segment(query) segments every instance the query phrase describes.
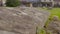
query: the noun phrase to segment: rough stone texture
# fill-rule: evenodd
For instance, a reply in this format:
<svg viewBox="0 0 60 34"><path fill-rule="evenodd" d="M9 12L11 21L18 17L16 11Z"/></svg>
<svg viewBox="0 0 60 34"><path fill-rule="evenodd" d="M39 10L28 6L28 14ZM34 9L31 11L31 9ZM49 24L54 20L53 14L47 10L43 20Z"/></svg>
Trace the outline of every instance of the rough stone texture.
<svg viewBox="0 0 60 34"><path fill-rule="evenodd" d="M52 33L53 34L60 34L60 21L58 17L59 16L54 16L51 22L49 23L47 28L46 29L47 31Z"/></svg>
<svg viewBox="0 0 60 34"><path fill-rule="evenodd" d="M40 10L38 10L35 8L30 8L27 7L23 8L18 8L20 9L16 8L0 8L0 30L12 32L15 32L16 34L20 33L18 34L36 34L36 27L39 26L41 28L43 28L44 25L46 20L47 20L48 16L49 16L49 12Z"/></svg>
<svg viewBox="0 0 60 34"><path fill-rule="evenodd" d="M0 34L16 34L16 33L5 31L0 30Z"/></svg>

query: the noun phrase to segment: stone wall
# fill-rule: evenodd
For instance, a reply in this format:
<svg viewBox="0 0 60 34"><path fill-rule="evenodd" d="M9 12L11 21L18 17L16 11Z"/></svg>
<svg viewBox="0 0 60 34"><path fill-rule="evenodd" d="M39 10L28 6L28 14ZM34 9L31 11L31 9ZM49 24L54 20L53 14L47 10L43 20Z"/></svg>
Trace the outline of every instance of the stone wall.
<svg viewBox="0 0 60 34"><path fill-rule="evenodd" d="M36 27L39 26L40 28L44 28L43 27L46 21L49 16L49 12L41 10L39 10L35 8L31 8L25 7L26 8L21 7L23 8L0 8L0 30L12 32L15 32L17 34L36 34Z"/></svg>

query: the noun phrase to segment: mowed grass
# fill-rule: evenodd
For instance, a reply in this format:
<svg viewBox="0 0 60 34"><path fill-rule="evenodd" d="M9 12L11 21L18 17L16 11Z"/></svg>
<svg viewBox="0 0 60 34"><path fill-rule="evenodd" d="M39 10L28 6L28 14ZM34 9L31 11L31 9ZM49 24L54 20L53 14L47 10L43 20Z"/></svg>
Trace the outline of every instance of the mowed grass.
<svg viewBox="0 0 60 34"><path fill-rule="evenodd" d="M51 13L51 17L56 16L58 16L60 19L60 8L54 8L50 10L47 10Z"/></svg>
<svg viewBox="0 0 60 34"><path fill-rule="evenodd" d="M40 10L45 10L49 12L50 12L50 16L45 25L48 26L48 23L52 20L48 20L51 19L55 16L58 16L60 20L60 8L53 8L49 10L48 8L37 8Z"/></svg>
<svg viewBox="0 0 60 34"><path fill-rule="evenodd" d="M54 16L58 16L60 20L60 8L52 8L51 10L47 10L52 14L50 14L50 16L45 25L47 27L50 22ZM48 9L44 9L46 10Z"/></svg>
<svg viewBox="0 0 60 34"><path fill-rule="evenodd" d="M49 10L47 9L49 8L37 8L40 10L48 10L46 11L50 12L50 16L46 23L45 24L46 28L47 27L51 20L49 19L51 19L55 16L58 16L60 19L60 8L53 8ZM38 31L39 33L37 34L47 34L44 32L47 32L43 29ZM49 34L50 34L50 33L49 32Z"/></svg>
<svg viewBox="0 0 60 34"><path fill-rule="evenodd" d="M53 8L50 10L47 9L49 8L37 8L40 10L46 10L52 14L50 15L51 17L56 16L58 16L60 19L60 8Z"/></svg>

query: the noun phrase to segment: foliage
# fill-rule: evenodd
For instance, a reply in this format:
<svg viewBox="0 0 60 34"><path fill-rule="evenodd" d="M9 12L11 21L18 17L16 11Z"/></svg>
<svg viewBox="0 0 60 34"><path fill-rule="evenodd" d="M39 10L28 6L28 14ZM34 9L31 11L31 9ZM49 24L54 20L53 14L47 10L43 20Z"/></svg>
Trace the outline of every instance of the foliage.
<svg viewBox="0 0 60 34"><path fill-rule="evenodd" d="M20 5L20 1L18 0L6 0L6 6L11 7L15 7Z"/></svg>

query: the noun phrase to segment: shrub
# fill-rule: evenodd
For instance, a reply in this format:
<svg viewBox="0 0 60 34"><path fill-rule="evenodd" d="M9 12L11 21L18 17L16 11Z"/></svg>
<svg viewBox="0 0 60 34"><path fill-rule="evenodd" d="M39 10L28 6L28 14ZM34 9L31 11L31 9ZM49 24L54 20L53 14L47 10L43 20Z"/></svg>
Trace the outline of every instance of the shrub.
<svg viewBox="0 0 60 34"><path fill-rule="evenodd" d="M6 0L6 6L11 7L15 7L20 5L20 1L18 0Z"/></svg>

